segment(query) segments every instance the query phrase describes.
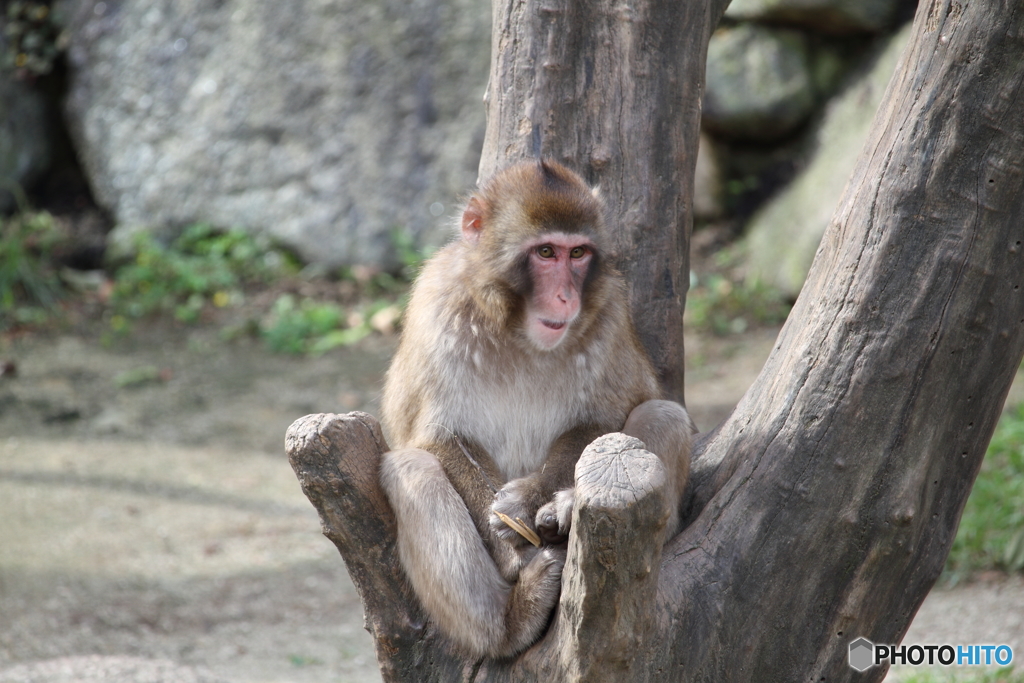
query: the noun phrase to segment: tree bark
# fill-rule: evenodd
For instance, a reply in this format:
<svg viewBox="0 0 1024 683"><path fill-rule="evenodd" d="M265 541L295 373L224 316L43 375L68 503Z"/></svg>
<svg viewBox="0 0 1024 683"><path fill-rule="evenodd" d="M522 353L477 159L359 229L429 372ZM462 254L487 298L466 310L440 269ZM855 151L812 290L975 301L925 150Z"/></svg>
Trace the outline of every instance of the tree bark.
<svg viewBox="0 0 1024 683"><path fill-rule="evenodd" d="M288 449L294 467L364 597L367 619L386 681L807 681L882 680L884 668L856 675L846 662L848 642L862 636L877 643L897 643L941 570L970 488L1024 349L1024 268L1024 6L923 0L912 38L877 114L873 133L816 257L807 282L764 370L729 419L699 443L685 529L659 553L649 542L656 536L660 469L629 440L603 440L588 448L576 470L580 492L559 608L544 639L513 661L464 661L434 632L401 578L394 552L394 523L375 478L380 451L387 448L373 419L363 414L304 417L289 430ZM572 122L549 113L541 142L560 136L590 141L570 149L595 149L617 131L589 127L589 110ZM671 175L638 174L653 195L690 194L686 171ZM713 10L688 2L677 11L697 20L698 27L682 26L677 39L705 41ZM515 156L532 126L488 138L488 154ZM677 76L690 82L683 118L695 117L704 47L693 48L702 58ZM633 174L651 144L615 149ZM514 20L515 27L569 16L541 8ZM521 86L501 91L492 76L491 97L512 98ZM625 214L648 201L622 195ZM673 163L692 167L692 157L679 151ZM664 221L657 230L678 230L681 224Z"/></svg>
<svg viewBox="0 0 1024 683"><path fill-rule="evenodd" d="M799 298L762 373L729 420L709 439L695 469L696 493L694 522L667 550L661 585L674 617L691 628L678 631L667 651L688 652L686 671L696 680L730 680L742 669L751 680L849 680L853 673L844 663L848 642L861 635L877 643L897 643L943 567L964 505L1024 349L1021 247L1024 229L1024 6L925 0L917 10L914 33L879 108L868 143L823 241Z"/></svg>

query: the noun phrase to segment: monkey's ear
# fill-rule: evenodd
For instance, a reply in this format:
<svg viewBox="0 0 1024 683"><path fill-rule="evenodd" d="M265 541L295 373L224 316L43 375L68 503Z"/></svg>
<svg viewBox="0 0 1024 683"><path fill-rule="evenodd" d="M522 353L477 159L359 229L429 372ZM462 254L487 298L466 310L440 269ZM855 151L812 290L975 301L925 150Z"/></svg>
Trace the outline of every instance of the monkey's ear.
<svg viewBox="0 0 1024 683"><path fill-rule="evenodd" d="M475 244L479 239L483 226L484 207L482 201L477 197L473 195L468 202L463 214L461 222L461 230L463 238L470 243Z"/></svg>

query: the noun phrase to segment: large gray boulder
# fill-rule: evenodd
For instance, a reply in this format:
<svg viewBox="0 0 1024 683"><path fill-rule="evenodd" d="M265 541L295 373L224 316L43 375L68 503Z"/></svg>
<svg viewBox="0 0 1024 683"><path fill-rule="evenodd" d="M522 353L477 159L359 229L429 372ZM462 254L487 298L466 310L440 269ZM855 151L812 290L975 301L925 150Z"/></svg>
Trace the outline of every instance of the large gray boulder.
<svg viewBox="0 0 1024 683"><path fill-rule="evenodd" d="M724 15L730 19L781 22L804 26L818 32L839 34L857 32L878 32L890 26L900 0L732 0Z"/></svg>
<svg viewBox="0 0 1024 683"><path fill-rule="evenodd" d="M807 40L804 34L796 31L745 24L718 30L711 38L708 49L705 98L703 104L702 123L710 131L725 138L760 141L771 141L789 134L809 117L815 105L815 92Z"/></svg>
<svg viewBox="0 0 1024 683"><path fill-rule="evenodd" d="M15 192L26 189L50 166L51 154L48 122L48 107L43 97L24 83L13 80L5 72L0 72L0 211L8 211L16 206Z"/></svg>
<svg viewBox="0 0 1024 683"><path fill-rule="evenodd" d="M820 242L868 136L876 110L909 36L909 26L889 39L888 43L869 70L828 106L823 122L815 133L815 151L807 165L788 187L755 214L748 226L744 247L747 257L747 277L775 287L794 298L799 292Z"/></svg>
<svg viewBox="0 0 1024 683"><path fill-rule="evenodd" d="M482 102L489 62L490 8L477 0L294 0L286 3L251 0L68 0L71 79L66 111L70 130L98 202L113 212L117 222L115 240L141 228L173 231L196 221L266 233L295 249L303 258L331 266L391 259L391 231L409 228L421 243L444 242L453 199L474 183L484 125Z"/></svg>

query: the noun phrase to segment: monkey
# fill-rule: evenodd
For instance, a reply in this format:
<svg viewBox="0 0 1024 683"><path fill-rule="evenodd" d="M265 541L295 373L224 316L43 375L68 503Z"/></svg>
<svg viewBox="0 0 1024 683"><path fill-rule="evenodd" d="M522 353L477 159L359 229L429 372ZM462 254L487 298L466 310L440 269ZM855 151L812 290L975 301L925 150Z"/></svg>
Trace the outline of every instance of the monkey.
<svg viewBox="0 0 1024 683"><path fill-rule="evenodd" d="M542 636L557 603L572 514L575 464L587 444L603 434L619 431L638 438L665 463L669 483L666 538L677 530L680 501L688 478L693 424L682 405L661 399L656 374L633 329L625 281L612 264L602 199L579 175L554 161L540 160L512 165L485 182L465 203L456 239L425 263L412 289L396 354L385 377L381 421L392 449L382 456L380 482L396 516L398 558L413 590L434 623L460 650L477 657L510 657L527 648ZM508 523L509 519L536 535L536 548Z"/></svg>

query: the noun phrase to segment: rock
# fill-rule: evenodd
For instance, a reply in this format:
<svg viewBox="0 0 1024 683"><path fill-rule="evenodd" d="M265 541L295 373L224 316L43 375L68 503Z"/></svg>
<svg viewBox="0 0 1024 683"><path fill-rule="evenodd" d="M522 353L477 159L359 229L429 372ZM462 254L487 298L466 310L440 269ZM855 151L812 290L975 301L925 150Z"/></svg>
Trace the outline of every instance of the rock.
<svg viewBox="0 0 1024 683"><path fill-rule="evenodd" d="M762 21L786 23L803 26L822 33L840 34L858 32L877 32L891 26L900 0L732 0L725 13L726 17L742 21Z"/></svg>
<svg viewBox="0 0 1024 683"><path fill-rule="evenodd" d="M51 146L49 138L48 107L43 96L24 83L10 79L6 72L0 71L0 212L12 210L17 203L11 187L26 189L48 169L51 159Z"/></svg>
<svg viewBox="0 0 1024 683"><path fill-rule="evenodd" d="M815 104L815 94L806 36L799 32L746 24L735 27L721 29L713 35L709 44L706 77L707 82L702 121L709 131L725 138L756 141L772 141L789 134L809 117Z"/></svg>
<svg viewBox="0 0 1024 683"><path fill-rule="evenodd" d="M700 135L696 165L693 202L693 210L694 218L699 221L708 221L719 217L723 212L723 186L722 173L715 144L707 135Z"/></svg>
<svg viewBox="0 0 1024 683"><path fill-rule="evenodd" d="M490 35L490 6L473 0L302 0L272 4L253 0L68 0L70 85L66 111L72 136L98 202L115 214L115 241L144 226L172 233L198 221L268 234L296 250L305 260L333 265L394 261L391 231L408 228L420 245L446 241L453 199L474 183L484 128L482 97L487 78Z"/></svg>
<svg viewBox="0 0 1024 683"><path fill-rule="evenodd" d="M870 69L829 105L822 123L815 134L815 151L807 165L791 184L756 214L748 225L744 248L747 254L747 277L774 286L790 297L798 294L818 246L869 134L876 110L909 36L909 26L890 39Z"/></svg>
<svg viewBox="0 0 1024 683"><path fill-rule="evenodd" d="M831 96L843 85L851 71L863 62L861 50L855 48L851 49L848 41L820 39L812 52L811 63L811 68L815 91L820 101Z"/></svg>

